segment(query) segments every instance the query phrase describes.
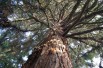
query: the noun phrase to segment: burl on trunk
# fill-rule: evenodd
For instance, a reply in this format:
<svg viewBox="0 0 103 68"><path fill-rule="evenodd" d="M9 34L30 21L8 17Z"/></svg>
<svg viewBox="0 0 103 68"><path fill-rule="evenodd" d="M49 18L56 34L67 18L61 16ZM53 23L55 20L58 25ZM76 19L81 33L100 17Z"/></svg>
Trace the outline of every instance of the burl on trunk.
<svg viewBox="0 0 103 68"><path fill-rule="evenodd" d="M43 43L34 48L34 49L33 53L29 56L28 61L21 67L24 68L72 68L72 65L69 57L70 57L68 53L67 40L64 38L60 36L56 35L49 35Z"/></svg>

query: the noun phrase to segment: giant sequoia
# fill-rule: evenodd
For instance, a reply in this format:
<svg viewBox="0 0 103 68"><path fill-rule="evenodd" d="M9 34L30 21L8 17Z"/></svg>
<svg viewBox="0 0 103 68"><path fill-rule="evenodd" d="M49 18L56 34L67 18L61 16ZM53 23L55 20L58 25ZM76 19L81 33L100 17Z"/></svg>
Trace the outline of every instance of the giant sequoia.
<svg viewBox="0 0 103 68"><path fill-rule="evenodd" d="M29 45L23 44L21 43L25 43L19 40L21 46L21 52L26 49L33 48L33 50L32 54L28 56L28 60L23 64L22 63L22 68L71 68L80 67L77 65L81 65L82 66L80 62L80 57L82 57L86 58L85 56L94 51L102 50L102 46L101 45L103 42L103 35L102 37L103 30L102 32L103 26L103 19L102 21L103 15L103 1L101 0L29 0L31 1L26 0L22 0L22 4L20 4L18 0L17 1L17 3L7 7L12 7L13 9L11 10L15 11L10 15L16 14L18 15L17 19L15 19L12 21L9 20L9 13L6 17L5 15L6 21L3 21L3 17L2 16L6 14L4 12L3 15L0 16L0 26L4 27L2 28L7 28L11 30L11 29L15 29L19 32L31 32L35 34L30 39ZM35 42L36 40L33 39L38 38L39 38L39 43L38 44L34 46L31 42ZM86 50L84 49L89 47L88 46L93 48L91 50L86 52L87 53L82 53L83 50ZM70 44L72 43L79 43L79 46L78 44L71 46ZM45 36L41 38L43 39L42 40L38 37L40 36ZM71 51L68 49L71 48ZM1 10L3 10L3 8L0 9ZM38 34L42 33L41 34L41 35ZM100 54L102 53L101 51ZM37 36L36 34L37 32Z"/></svg>
<svg viewBox="0 0 103 68"><path fill-rule="evenodd" d="M71 29L76 28L78 28L78 25L81 25L83 20L86 19L93 17L98 14L102 13L103 10L95 12L88 14L87 13L89 12L89 9L95 8L92 6L95 6L97 1L98 0L95 0L93 4L91 6L87 6L90 4L90 0L86 0L84 3L83 8L82 6L81 11L76 12L77 9L80 4L81 4L82 0L77 0L77 1L73 8L72 9L71 13L66 17L62 15L65 13L65 9L68 7L68 3L64 5L59 15L59 16L58 20L55 20L55 16L53 17L52 17L54 21L51 22L52 25L51 26L47 33L49 35L45 38L47 39L42 39L45 41L41 42L40 43L42 44L37 44L39 45L35 48L34 49L33 53L29 57L28 61L24 64L22 68L30 68L28 67L33 68L72 68L72 63L70 59L68 48L68 46L67 46L69 41L67 41L67 36L69 39L69 37L80 40L82 40L77 37L75 37L75 35L79 35L83 33L87 33L92 31L93 30L97 30L98 28L102 29L103 27L100 27L85 31L78 33L74 33L70 35L67 34L69 33ZM53 15L52 12L51 15ZM86 13L87 15L85 15ZM45 13L45 10L44 11Z"/></svg>
<svg viewBox="0 0 103 68"><path fill-rule="evenodd" d="M29 57L28 61L24 64L22 68L72 68L72 64L70 58L68 50L68 46L66 45L68 45L67 40L63 35L63 31L60 23L58 22L57 21L49 32L48 30L47 36L44 40L43 38L43 41L35 47L33 52Z"/></svg>

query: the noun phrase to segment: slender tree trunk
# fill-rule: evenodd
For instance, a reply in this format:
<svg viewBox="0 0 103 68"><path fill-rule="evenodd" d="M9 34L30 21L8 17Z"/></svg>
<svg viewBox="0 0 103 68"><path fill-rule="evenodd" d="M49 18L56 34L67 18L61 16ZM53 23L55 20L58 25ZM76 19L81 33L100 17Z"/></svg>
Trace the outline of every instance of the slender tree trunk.
<svg viewBox="0 0 103 68"><path fill-rule="evenodd" d="M67 40L64 38L60 36L56 35L49 35L44 42L36 47L33 52L29 57L27 61L22 67L23 68L72 68L72 65L69 57L67 44Z"/></svg>

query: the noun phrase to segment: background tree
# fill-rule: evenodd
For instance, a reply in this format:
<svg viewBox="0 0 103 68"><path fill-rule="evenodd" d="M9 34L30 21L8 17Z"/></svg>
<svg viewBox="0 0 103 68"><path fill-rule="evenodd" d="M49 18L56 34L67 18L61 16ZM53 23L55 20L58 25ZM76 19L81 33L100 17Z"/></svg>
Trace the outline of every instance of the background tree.
<svg viewBox="0 0 103 68"><path fill-rule="evenodd" d="M103 30L102 32L103 26L103 7L103 1L101 0L47 0L22 0L0 0L0 44L0 67L3 68L8 67L12 68L16 68L21 67L21 66L24 62L24 57L27 57L25 56L30 55L35 46L36 45L43 40L46 36L48 31L51 30L55 32L54 29L54 24L55 26L58 22L60 24L60 28L56 29L58 30L62 30L64 32L59 32L62 36L63 37L67 38L69 44L68 45L69 51L72 61L73 67L76 68L84 67L88 66L90 67L95 65L92 65L92 58L95 57L100 56L102 59L102 52L103 46L102 48L103 38ZM91 63L87 63L87 60L91 60ZM101 61L100 64L101 66Z"/></svg>

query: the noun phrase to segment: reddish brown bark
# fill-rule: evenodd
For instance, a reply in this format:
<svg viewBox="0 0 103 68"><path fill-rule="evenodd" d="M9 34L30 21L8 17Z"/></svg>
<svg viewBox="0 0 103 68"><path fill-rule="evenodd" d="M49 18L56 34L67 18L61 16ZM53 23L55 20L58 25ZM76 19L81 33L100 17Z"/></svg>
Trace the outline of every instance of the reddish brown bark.
<svg viewBox="0 0 103 68"><path fill-rule="evenodd" d="M63 38L57 35L51 35L53 36L49 36L46 40L47 41L45 41L40 45L35 48L33 52L29 57L28 61L21 67L24 68L72 68L72 66L68 53L68 49L66 39Z"/></svg>

